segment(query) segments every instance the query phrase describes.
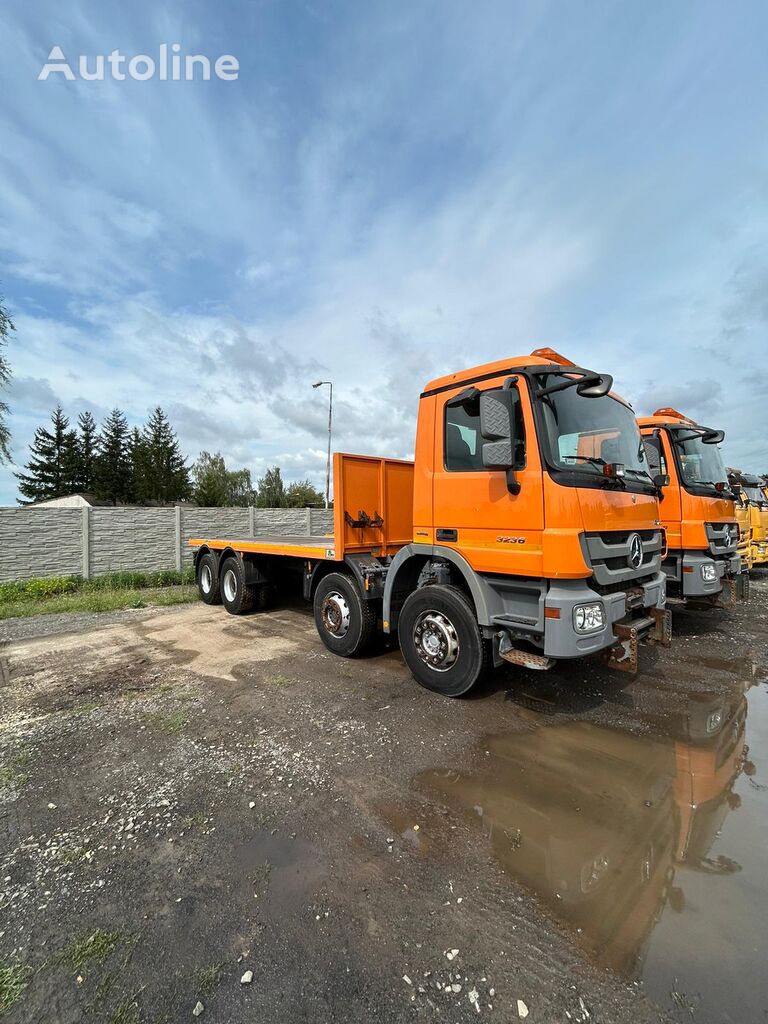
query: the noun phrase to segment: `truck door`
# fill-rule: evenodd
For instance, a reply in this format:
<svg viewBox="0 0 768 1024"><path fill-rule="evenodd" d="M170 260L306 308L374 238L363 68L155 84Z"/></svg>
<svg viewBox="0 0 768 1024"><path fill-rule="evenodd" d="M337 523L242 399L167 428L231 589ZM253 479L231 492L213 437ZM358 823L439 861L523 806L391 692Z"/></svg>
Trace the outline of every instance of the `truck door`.
<svg viewBox="0 0 768 1024"><path fill-rule="evenodd" d="M659 503L660 520L667 533L667 542L670 549L679 549L682 545L682 517L681 490L675 461L671 448L671 442L666 430L656 430L651 434L643 435L644 442L651 474L661 473L669 476L670 483L663 488L663 496Z"/></svg>
<svg viewBox="0 0 768 1024"><path fill-rule="evenodd" d="M541 575L544 516L541 468L529 395L523 383L513 389L516 430L515 475L520 488L516 494L509 491L506 472L483 468L479 413L479 389L459 387L436 403L433 490L433 543L457 549L477 571L530 575ZM483 385L488 389L499 388L503 381Z"/></svg>

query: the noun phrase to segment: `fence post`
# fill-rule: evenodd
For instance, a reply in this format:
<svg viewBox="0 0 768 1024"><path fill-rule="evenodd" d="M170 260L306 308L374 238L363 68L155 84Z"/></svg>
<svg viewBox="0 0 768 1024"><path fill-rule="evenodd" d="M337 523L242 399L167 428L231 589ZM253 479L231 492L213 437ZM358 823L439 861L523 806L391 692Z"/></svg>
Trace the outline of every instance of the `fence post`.
<svg viewBox="0 0 768 1024"><path fill-rule="evenodd" d="M182 509L180 505L175 505L175 562L176 570L180 572L182 568Z"/></svg>
<svg viewBox="0 0 768 1024"><path fill-rule="evenodd" d="M311 511L311 507L306 507L305 512L305 535L311 535L312 531Z"/></svg>
<svg viewBox="0 0 768 1024"><path fill-rule="evenodd" d="M249 528L251 537L255 537L256 534L255 529L255 510L254 506L249 506Z"/></svg>
<svg viewBox="0 0 768 1024"><path fill-rule="evenodd" d="M82 575L84 579L90 578L90 518L91 508L87 504L82 510L81 520L82 536Z"/></svg>

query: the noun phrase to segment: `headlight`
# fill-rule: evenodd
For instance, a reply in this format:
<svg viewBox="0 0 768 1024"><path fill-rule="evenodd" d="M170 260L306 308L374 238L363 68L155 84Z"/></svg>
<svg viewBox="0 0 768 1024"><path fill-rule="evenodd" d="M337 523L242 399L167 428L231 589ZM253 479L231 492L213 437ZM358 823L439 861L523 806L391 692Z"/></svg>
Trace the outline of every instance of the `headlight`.
<svg viewBox="0 0 768 1024"><path fill-rule="evenodd" d="M717 577L716 569L714 563L706 563L701 566L701 573L702 579L706 582L712 582L716 581Z"/></svg>
<svg viewBox="0 0 768 1024"><path fill-rule="evenodd" d="M605 613L602 603L592 603L594 604L578 605L573 608L573 623L575 631L581 633L590 633L604 628L605 622Z"/></svg>
<svg viewBox="0 0 768 1024"><path fill-rule="evenodd" d="M715 711L709 715L707 722L707 733L714 733L720 726L723 720L723 715L722 711Z"/></svg>

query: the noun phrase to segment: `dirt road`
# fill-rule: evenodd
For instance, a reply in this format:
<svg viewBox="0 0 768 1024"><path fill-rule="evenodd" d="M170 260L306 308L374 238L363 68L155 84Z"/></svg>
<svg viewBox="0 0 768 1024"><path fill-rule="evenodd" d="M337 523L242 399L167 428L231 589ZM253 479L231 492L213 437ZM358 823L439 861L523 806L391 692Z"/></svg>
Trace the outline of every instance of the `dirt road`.
<svg viewBox="0 0 768 1024"><path fill-rule="evenodd" d="M207 606L2 624L0 739L0 951L21 994L6 1019L29 1022L90 1020L127 1024L191 1021L227 1022L493 1020L632 1022L674 1019L745 1024L764 1019L768 857L767 575L754 584L752 604L733 612L677 615L673 650L643 652L642 672L632 680L594 664L563 666L548 674L506 669L469 700L448 702L412 682L395 647L361 661L336 660L320 645L309 613L299 605L238 619Z"/></svg>

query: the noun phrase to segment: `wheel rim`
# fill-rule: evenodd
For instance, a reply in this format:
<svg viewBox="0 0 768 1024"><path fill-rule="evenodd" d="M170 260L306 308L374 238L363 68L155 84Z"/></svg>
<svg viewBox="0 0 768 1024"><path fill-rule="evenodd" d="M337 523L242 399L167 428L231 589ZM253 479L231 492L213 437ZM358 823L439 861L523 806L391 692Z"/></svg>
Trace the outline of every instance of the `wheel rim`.
<svg viewBox="0 0 768 1024"><path fill-rule="evenodd" d="M203 592L207 594L211 591L213 582L212 577L212 573L210 568L206 563L202 569L200 579Z"/></svg>
<svg viewBox="0 0 768 1024"><path fill-rule="evenodd" d="M413 629L413 640L416 651L421 660L433 670L439 672L446 672L454 666L459 656L460 646L457 632L451 621L443 614L434 610L426 610L418 616Z"/></svg>
<svg viewBox="0 0 768 1024"><path fill-rule="evenodd" d="M234 570L230 569L224 574L223 586L224 594L228 601L234 602L237 594L237 579Z"/></svg>
<svg viewBox="0 0 768 1024"><path fill-rule="evenodd" d="M350 626L350 608L345 598L339 591L332 591L324 597L321 607L321 616L325 630L334 637L340 639L346 636Z"/></svg>

